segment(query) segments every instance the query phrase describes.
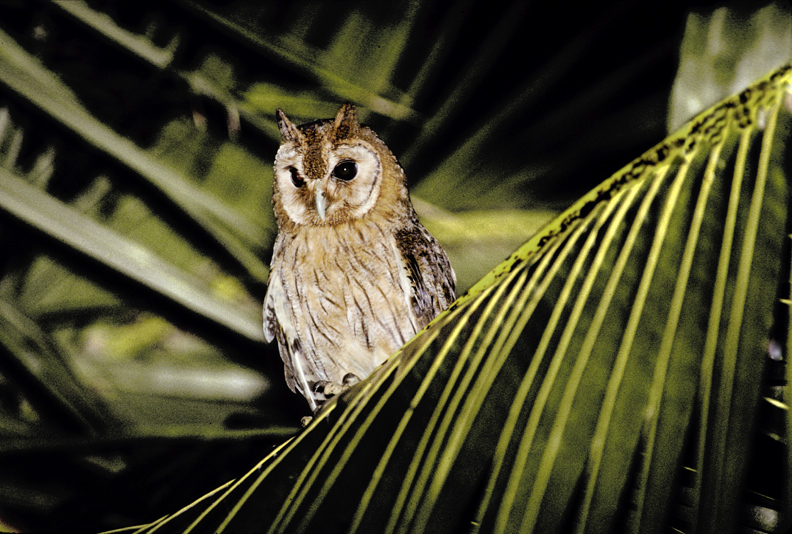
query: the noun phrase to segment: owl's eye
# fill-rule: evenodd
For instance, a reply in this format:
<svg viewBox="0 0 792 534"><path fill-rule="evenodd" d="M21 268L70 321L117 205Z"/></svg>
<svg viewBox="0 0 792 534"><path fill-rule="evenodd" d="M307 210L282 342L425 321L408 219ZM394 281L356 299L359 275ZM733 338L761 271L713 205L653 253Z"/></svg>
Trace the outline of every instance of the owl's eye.
<svg viewBox="0 0 792 534"><path fill-rule="evenodd" d="M342 180L349 181L355 177L357 173L357 167L356 163L352 161L347 160L339 163L334 169L332 174L333 176Z"/></svg>
<svg viewBox="0 0 792 534"><path fill-rule="evenodd" d="M305 182L299 175L297 169L293 167L289 167L289 170L291 174L291 178L293 183L295 187L299 188L303 186Z"/></svg>

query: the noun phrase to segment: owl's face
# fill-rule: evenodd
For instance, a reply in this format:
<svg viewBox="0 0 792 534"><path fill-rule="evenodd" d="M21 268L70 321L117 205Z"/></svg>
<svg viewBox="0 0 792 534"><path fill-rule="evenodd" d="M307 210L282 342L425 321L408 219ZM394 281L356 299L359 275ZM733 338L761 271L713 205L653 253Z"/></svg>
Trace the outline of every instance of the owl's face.
<svg viewBox="0 0 792 534"><path fill-rule="evenodd" d="M319 121L297 127L278 109L277 117L283 140L274 164L275 182L273 201L276 215L280 220L286 216L292 224L299 226L329 226L360 219L378 211L388 211L388 204L408 202L404 174L394 157L373 131L357 123L354 106L343 105L334 120Z"/></svg>

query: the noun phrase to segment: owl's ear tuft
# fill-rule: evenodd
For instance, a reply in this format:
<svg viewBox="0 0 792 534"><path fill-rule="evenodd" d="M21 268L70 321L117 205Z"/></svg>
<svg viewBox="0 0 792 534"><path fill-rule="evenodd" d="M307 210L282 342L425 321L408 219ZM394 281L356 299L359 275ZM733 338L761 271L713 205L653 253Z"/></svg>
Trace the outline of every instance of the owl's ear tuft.
<svg viewBox="0 0 792 534"><path fill-rule="evenodd" d="M340 108L335 118L333 128L334 136L336 140L345 139L355 135L358 131L360 126L357 120L356 113L356 109L354 105L350 103L345 103Z"/></svg>
<svg viewBox="0 0 792 534"><path fill-rule="evenodd" d="M297 127L290 120L281 109L276 109L276 118L280 132L281 132L284 141L298 141L301 135Z"/></svg>

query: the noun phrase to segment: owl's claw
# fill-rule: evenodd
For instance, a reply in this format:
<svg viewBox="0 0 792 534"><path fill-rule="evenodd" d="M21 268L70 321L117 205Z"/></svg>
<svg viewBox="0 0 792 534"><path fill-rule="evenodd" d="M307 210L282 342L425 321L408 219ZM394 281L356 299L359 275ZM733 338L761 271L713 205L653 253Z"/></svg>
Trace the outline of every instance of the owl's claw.
<svg viewBox="0 0 792 534"><path fill-rule="evenodd" d="M329 398L341 394L347 389L360 381L359 377L353 373L347 373L342 380L342 384L330 381L320 381L315 383L314 388L314 392L324 394L326 398Z"/></svg>
<svg viewBox="0 0 792 534"><path fill-rule="evenodd" d="M344 385L329 381L320 381L315 384L314 389L315 392L324 394L326 398L330 398L343 392L346 388Z"/></svg>
<svg viewBox="0 0 792 534"><path fill-rule="evenodd" d="M360 377L351 372L346 374L343 378L343 383L345 388L348 388L360 382Z"/></svg>

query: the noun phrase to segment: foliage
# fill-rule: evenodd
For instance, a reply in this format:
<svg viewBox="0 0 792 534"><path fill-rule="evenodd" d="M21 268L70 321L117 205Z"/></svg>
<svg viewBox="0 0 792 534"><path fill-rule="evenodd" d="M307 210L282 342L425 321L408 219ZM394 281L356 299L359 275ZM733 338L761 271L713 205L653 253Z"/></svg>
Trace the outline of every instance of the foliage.
<svg viewBox="0 0 792 534"><path fill-rule="evenodd" d="M637 3L579 6L576 18L561 4L475 1L321 2L150 0L0 0L0 386L0 518L29 531L98 530L150 521L222 487L174 519L200 513L268 451L290 453L265 460L267 491L293 491L278 469L300 472L316 450L325 455L315 468L340 468L342 476L316 480L344 484L349 470L334 456L342 442L377 500L403 479L401 526L450 504L444 500L409 501L428 487L437 496L433 460L452 443L432 442L433 436L489 436L487 418L503 422L529 363L535 361L537 382L524 393L529 406L556 360L556 384L573 383L581 332L596 315L595 302L640 209L622 206L649 196L648 174L638 173L612 200L593 203L549 242L530 241L512 260L512 274L486 276L452 312L381 373L387 392L342 399L321 421L286 445L306 407L285 388L276 349L261 343L260 308L274 228L269 205L271 162L279 137L272 113L275 106L304 121L332 115L340 102L351 99L404 163L420 218L447 248L465 291L557 213L624 162L665 136L665 112L686 5ZM707 149L698 147L668 223L644 310L633 347L662 340L669 305L682 307L667 373L685 376L691 357L675 368L678 342L694 351L702 342L692 333L711 288L700 281L716 270L721 221L735 221L735 247L743 246L749 202L742 199L731 216L721 192L723 171L717 169L682 299L663 299L662 284L676 286L693 217ZM730 422L749 425L751 408L760 405L760 433L744 432L743 442L764 461L751 460L746 497L724 494L724 500L777 518L778 476L758 476L779 463L785 429L771 424L785 408L783 364L768 362L763 401L751 404L757 374L734 368L740 388L722 394L712 406L743 402ZM616 288L599 337L619 345L619 306L632 305L652 248L645 234L659 225L662 209L650 207ZM760 304L780 297L770 290L775 269L772 232L783 203L768 196L762 203L753 266L767 273L766 286L747 286L746 322L768 320ZM597 402L613 351L593 349L574 398L560 443L576 437L587 447L585 425ZM556 497L556 482L578 479L584 455L563 447L548 473L552 510L586 495L595 522L603 494L623 505L626 494L570 485ZM441 463L453 486L475 494L484 467L467 444ZM678 386L658 403L677 428L695 428L700 409L685 405ZM313 501L314 483L294 488L300 502L281 517L335 503L335 492ZM751 137L741 200L754 183L762 134ZM785 308L778 305L768 351L783 358ZM784 188L784 161L768 160L767 195ZM624 441L635 450L636 426L618 420L607 433ZM710 449L676 444L662 459L702 451L697 462L711 462ZM544 454L548 420L537 416L532 450ZM651 470L643 499L648 507L666 479ZM722 158L737 169L734 128L729 125ZM571 312L580 313L564 358L560 343ZM739 278L731 268L725 275L724 302L732 302ZM547 386L545 413L559 405L560 386ZM384 430L370 451L344 436L354 429L364 442ZM635 378L635 352L624 353L626 378ZM776 129L778 147L786 137L786 112L781 112ZM403 455L406 442L420 445L428 455ZM417 411L405 410L406 399L423 390ZM406 439L390 442L389 416ZM539 460L531 451L524 467L531 478ZM672 160L663 184L671 182L682 163ZM599 472L614 474L606 448ZM719 411L706 431L722 435ZM558 334L542 339L543 324L556 324ZM659 185L654 206L674 188ZM502 348L495 359L485 356L491 342ZM749 344L761 329L754 324L745 334ZM325 436L339 436L338 446L324 447ZM510 485L494 478L493 495ZM639 384L623 380L639 398ZM515 360L513 352L539 355ZM713 493L702 484L700 499Z"/></svg>
<svg viewBox="0 0 792 534"><path fill-rule="evenodd" d="M324 409L308 428L264 459L252 471L179 512L136 532L313 532L551 532L664 532L670 523L685 531L731 532L740 520L751 442L759 403L768 343L784 343L791 324L788 276L792 267L789 242L790 201L787 146L792 122L792 66L787 66L704 113L594 189L500 265L370 377Z"/></svg>

